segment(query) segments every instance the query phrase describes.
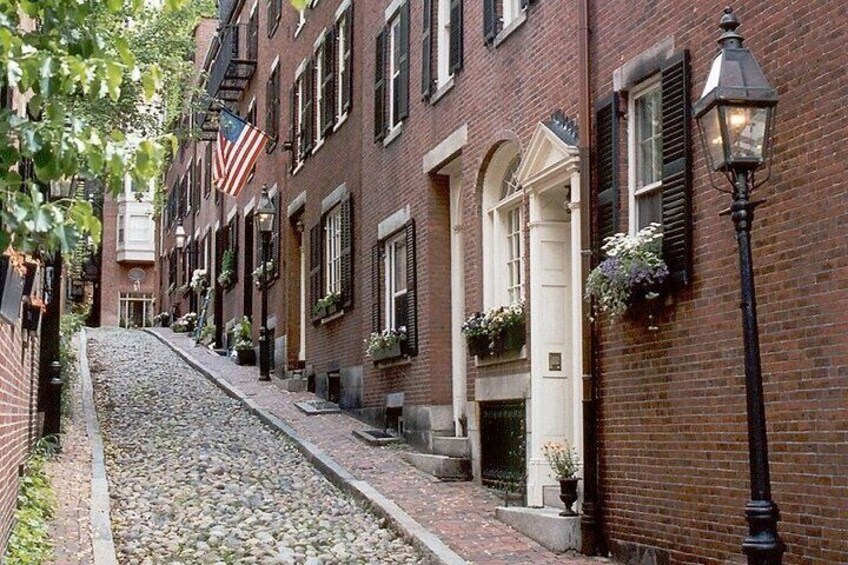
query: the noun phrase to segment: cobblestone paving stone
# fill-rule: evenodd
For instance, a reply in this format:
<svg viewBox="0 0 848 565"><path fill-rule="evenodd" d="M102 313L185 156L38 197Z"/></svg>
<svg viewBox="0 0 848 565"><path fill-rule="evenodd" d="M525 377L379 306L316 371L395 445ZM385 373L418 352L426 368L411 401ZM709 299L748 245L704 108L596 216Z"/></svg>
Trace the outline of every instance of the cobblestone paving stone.
<svg viewBox="0 0 848 565"><path fill-rule="evenodd" d="M104 437L112 510L112 523L119 563L132 565L257 563L262 564L425 563L420 553L318 473L286 439L273 432L151 336L138 331L120 330L91 331L90 355L98 412Z"/></svg>
<svg viewBox="0 0 848 565"><path fill-rule="evenodd" d="M57 506L54 518L49 526L49 535L54 544L54 564L59 565L88 565L92 563L91 525L90 518L91 470L91 448L85 426L80 377L70 379L69 404L69 413L62 423L62 452L48 460L46 468L54 492L57 496Z"/></svg>
<svg viewBox="0 0 848 565"><path fill-rule="evenodd" d="M156 333L180 349L205 368L229 382L262 407L285 421L303 438L313 443L358 478L367 481L421 524L437 535L468 562L477 565L539 564L596 565L613 562L603 558L589 558L571 553L562 555L553 553L495 518L495 508L504 502L495 493L471 482L442 482L416 469L400 458L407 446L377 447L369 446L353 437L352 431L370 429L368 425L344 413L308 416L295 407L296 402L317 398L312 393L289 393L272 384L258 381L258 368L235 366L231 361L198 347L183 334L176 334L167 329L155 329Z"/></svg>

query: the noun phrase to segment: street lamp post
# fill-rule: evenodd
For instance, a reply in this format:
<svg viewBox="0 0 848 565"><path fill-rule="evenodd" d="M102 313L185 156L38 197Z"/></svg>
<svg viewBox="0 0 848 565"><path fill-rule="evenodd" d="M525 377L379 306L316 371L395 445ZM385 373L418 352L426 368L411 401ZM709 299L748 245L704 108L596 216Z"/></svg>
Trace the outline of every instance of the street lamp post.
<svg viewBox="0 0 848 565"><path fill-rule="evenodd" d="M780 565L785 547L777 531L779 511L771 496L766 425L750 234L755 208L759 203L750 199L750 192L759 184L754 181L755 172L764 164L769 165L771 151L773 118L778 99L777 92L768 82L750 51L742 46L743 37L736 32L739 22L730 8L726 8L720 24L723 32L718 41L721 48L712 65L702 97L696 102L694 109L711 175L714 171L723 173L730 182L733 201L729 211L735 228L739 256L744 345L751 499L744 510L750 529L742 544L749 565Z"/></svg>
<svg viewBox="0 0 848 565"><path fill-rule="evenodd" d="M274 219L277 212L268 194L267 186L263 185L259 203L256 212L259 230L261 234L261 289L261 325L259 334L260 374L259 380L270 381L270 367L267 319L268 315L267 310L268 270L270 240Z"/></svg>

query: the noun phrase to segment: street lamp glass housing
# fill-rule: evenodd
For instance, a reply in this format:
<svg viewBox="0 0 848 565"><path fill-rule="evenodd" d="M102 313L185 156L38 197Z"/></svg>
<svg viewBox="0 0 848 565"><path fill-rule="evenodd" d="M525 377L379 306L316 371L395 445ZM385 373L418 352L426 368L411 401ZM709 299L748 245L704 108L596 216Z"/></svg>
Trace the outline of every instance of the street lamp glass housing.
<svg viewBox="0 0 848 565"><path fill-rule="evenodd" d="M260 232L269 233L273 230L273 223L276 211L268 194L267 188L263 187L258 207L256 213Z"/></svg>
<svg viewBox="0 0 848 565"><path fill-rule="evenodd" d="M771 154L772 124L778 97L776 89L771 86L750 51L742 46L743 37L735 32L739 24L738 19L730 12L726 12L720 24L724 32L719 40L721 50L714 60L701 98L694 105L694 111L701 135L701 139L711 170L725 172L738 169L753 170L761 166Z"/></svg>
<svg viewBox="0 0 848 565"><path fill-rule="evenodd" d="M184 248L186 239L186 233L184 228L181 222L180 222L175 229L175 233L176 247L181 250Z"/></svg>

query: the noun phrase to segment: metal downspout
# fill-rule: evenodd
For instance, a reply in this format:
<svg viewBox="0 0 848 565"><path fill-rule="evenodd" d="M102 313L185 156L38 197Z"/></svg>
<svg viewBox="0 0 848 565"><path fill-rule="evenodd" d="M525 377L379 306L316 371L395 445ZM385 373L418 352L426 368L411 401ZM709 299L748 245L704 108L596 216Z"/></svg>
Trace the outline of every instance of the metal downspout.
<svg viewBox="0 0 848 565"><path fill-rule="evenodd" d="M601 509L598 491L598 456L596 414L596 385L597 364L595 360L597 333L590 316L591 312L587 307L583 312L582 326L583 362L583 429L584 487L581 522L581 552L585 555L596 555L604 553L601 523ZM583 250L580 267L582 280L586 280L593 263L591 233L593 213L591 196L592 188L592 112L590 82L590 47L589 0L579 0L579 104L580 126L579 146L580 164L580 200L586 213L581 214L581 240Z"/></svg>

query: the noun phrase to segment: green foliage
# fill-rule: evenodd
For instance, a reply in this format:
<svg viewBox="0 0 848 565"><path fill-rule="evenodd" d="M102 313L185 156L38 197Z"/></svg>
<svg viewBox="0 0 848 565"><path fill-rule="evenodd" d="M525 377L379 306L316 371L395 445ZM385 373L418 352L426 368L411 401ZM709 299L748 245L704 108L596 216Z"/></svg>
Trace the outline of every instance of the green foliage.
<svg viewBox="0 0 848 565"><path fill-rule="evenodd" d="M248 317L244 316L240 322L233 328L234 348L237 351L249 351L253 349L253 340L252 323Z"/></svg>
<svg viewBox="0 0 848 565"><path fill-rule="evenodd" d="M155 18L143 0L121 1L76 0L0 1L0 80L14 91L27 93L26 112L0 109L0 134L10 141L0 149L0 250L9 245L26 252L58 249L69 253L86 234L99 241L101 227L89 203L74 196L49 203L19 174L17 164L24 158L31 159L36 177L44 184L76 176L99 180L114 193L120 191L127 175L141 188L157 175L168 150L173 151L175 138L165 130L147 127L156 120L141 120L144 111L158 118L164 92L186 77L176 72L175 60L185 63L185 49L178 49L170 42L158 51L149 47L162 36L147 33L149 25L170 32L174 42L185 40L182 29L173 22L197 18L212 0L169 0Z"/></svg>
<svg viewBox="0 0 848 565"><path fill-rule="evenodd" d="M55 498L44 468L46 460L55 450L55 444L48 438L41 439L25 467L25 472L21 479L15 514L15 524L10 537L3 563L10 565L38 565L52 561L53 547L48 534L48 524L54 513L55 507Z"/></svg>
<svg viewBox="0 0 848 565"><path fill-rule="evenodd" d="M234 282L235 270L235 254L230 250L228 249L223 252L222 261L221 272L218 277L217 280L220 285L225 288L229 288Z"/></svg>
<svg viewBox="0 0 848 565"><path fill-rule="evenodd" d="M72 341L74 336L82 327L86 316L75 313L69 313L61 315L60 324L59 359L61 367L61 372L64 383L62 389L61 406L61 410L64 415L68 415L70 408L70 396L72 388L72 383L77 375L77 353Z"/></svg>

